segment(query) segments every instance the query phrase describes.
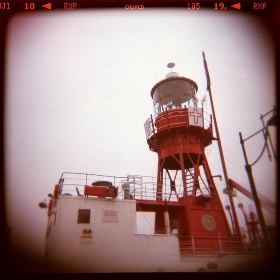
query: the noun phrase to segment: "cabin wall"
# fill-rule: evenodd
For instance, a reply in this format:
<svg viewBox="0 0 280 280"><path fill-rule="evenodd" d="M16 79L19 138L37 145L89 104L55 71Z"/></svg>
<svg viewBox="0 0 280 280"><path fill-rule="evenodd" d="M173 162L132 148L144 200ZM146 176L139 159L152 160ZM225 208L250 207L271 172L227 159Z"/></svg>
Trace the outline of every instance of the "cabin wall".
<svg viewBox="0 0 280 280"><path fill-rule="evenodd" d="M179 244L177 236L173 235L155 235L137 234L136 213L136 202L133 200L128 200L97 198L92 197L86 198L82 197L60 196L51 218L52 222L51 230L47 238L46 247L46 260L51 271L98 272L112 271L117 272L137 271L141 272L163 270L162 266L168 266L171 271L174 263L179 261L180 257ZM82 219L83 223L78 223L79 210L90 210L90 220Z"/></svg>

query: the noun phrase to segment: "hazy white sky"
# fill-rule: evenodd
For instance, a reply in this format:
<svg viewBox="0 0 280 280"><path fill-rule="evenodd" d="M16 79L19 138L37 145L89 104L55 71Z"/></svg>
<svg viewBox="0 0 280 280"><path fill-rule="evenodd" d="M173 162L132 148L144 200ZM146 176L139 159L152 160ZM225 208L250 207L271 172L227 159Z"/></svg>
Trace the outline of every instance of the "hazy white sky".
<svg viewBox="0 0 280 280"><path fill-rule="evenodd" d="M205 51L211 79L213 99L229 177L250 190L244 166L244 161L238 133L242 132L244 139L261 128L260 115L270 111L276 104L274 52L272 42L261 22L240 11L214 11L148 8L142 11L108 10L79 10L71 12L35 12L18 15L10 22L7 45L6 124L5 137L8 226L13 228L12 233L13 241L31 249L43 252L47 219L46 211L39 209L38 204L52 191L62 172L68 171L125 176L129 174L157 176L157 155L148 149L143 124L153 111L150 91L154 84L164 78L169 70L166 66L171 61L176 63L174 71L195 81L198 85L198 98L207 97L206 106L210 107L206 86L202 55ZM253 169L257 187L262 194L276 201L275 162L270 162L266 153ZM223 174L215 141L206 152L213 175ZM245 143L250 163L257 158L264 142L261 134ZM242 202L247 210L254 204L239 193L234 202ZM228 198L221 192L226 183L217 181L217 187L221 193L222 202L228 205ZM263 211L268 224L273 224L275 215ZM241 215L239 224L244 227L244 221Z"/></svg>

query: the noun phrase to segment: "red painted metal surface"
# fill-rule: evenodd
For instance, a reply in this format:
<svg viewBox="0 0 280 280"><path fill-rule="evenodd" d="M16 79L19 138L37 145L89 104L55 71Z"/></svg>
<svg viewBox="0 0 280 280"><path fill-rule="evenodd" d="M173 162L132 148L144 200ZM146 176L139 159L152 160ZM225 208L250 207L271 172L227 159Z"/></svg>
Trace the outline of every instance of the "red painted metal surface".
<svg viewBox="0 0 280 280"><path fill-rule="evenodd" d="M272 201L263 195L259 193L258 192L258 196L262 207L269 211L274 210L275 212L276 208L276 204ZM252 193L233 180L231 179L229 179L229 186L236 189L249 198L253 200L254 200Z"/></svg>
<svg viewBox="0 0 280 280"><path fill-rule="evenodd" d="M203 113L203 109L199 109L198 116L202 118L201 125L196 125L190 124L189 108L187 106L168 109L168 104L174 104L174 100L178 101L182 96L182 92L184 92L183 84L177 85L181 87L176 89L173 79L168 87L169 79L166 79L153 87L151 94L156 107L155 111L159 112L154 121L151 116L145 123L147 142L151 151L157 152L158 156L157 189L156 201L144 203L143 201L138 201L139 205L139 211L153 211L156 213L155 228L155 233L166 233L164 221L164 211L169 211L170 221L176 221L181 248L193 246L194 239L199 240L198 244L202 244L203 248L211 251L220 250L222 237L228 241L225 249L232 250L231 240L235 239L242 240L237 236L233 236L229 227L224 210L217 191L205 153L205 148L211 144L213 139L212 122L209 122L206 128ZM163 201L162 195L166 182L166 173L169 179L170 193L177 195L178 200L175 202ZM177 194L178 182L184 189L179 198ZM193 94L193 104L195 104L196 98ZM195 89L195 82L193 87L185 87ZM192 113L195 107L191 107ZM160 111L158 108L166 108Z"/></svg>
<svg viewBox="0 0 280 280"><path fill-rule="evenodd" d="M104 186L86 186L88 185L84 186L84 194L86 197L90 195L90 196L94 196L109 197L116 198L118 194L118 187L108 186L110 187Z"/></svg>

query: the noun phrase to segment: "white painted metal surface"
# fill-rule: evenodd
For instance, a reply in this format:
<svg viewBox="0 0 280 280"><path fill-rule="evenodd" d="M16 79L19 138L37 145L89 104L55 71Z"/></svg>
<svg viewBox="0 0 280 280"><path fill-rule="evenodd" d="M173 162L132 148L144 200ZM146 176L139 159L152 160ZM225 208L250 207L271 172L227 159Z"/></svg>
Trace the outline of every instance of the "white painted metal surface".
<svg viewBox="0 0 280 280"><path fill-rule="evenodd" d="M129 199L118 199L61 195L60 194L49 219L46 242L46 260L49 272L156 272L160 271L173 272L196 272L201 270L208 271L235 271L238 263L248 263L255 260L255 256L226 256L222 257L214 256L181 256L180 251L178 237L174 234L141 234L137 233L136 209L136 201ZM88 223L78 223L78 215L79 209L86 209L90 210L90 218ZM214 262L218 269L207 268L207 265Z"/></svg>

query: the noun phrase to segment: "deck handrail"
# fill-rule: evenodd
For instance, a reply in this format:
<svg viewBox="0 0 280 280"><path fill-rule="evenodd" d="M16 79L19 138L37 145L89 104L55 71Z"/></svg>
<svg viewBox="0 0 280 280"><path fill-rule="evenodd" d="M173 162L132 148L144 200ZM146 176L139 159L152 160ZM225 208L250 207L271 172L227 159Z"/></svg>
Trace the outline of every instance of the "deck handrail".
<svg viewBox="0 0 280 280"><path fill-rule="evenodd" d="M125 182L129 182L130 186L130 192L133 199L156 200L157 192L157 178L150 176L131 175L123 176L112 176L96 174L92 173L70 172L63 172L61 176L59 181L61 192L60 194L66 193L74 196L78 194L76 189L77 187L80 194L84 196L84 185L91 185L95 181L108 181L112 182L113 186L118 187L118 198L123 199L124 197L124 192L121 185ZM169 178L164 178L164 182L166 182L163 187L162 193L162 199L169 199L169 195L171 201L177 200L177 196L171 193L169 183L170 183ZM182 183L178 183L178 196L183 196L183 188ZM141 181L133 181L132 178L134 177L141 178Z"/></svg>

